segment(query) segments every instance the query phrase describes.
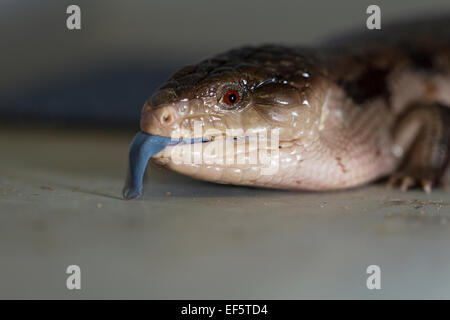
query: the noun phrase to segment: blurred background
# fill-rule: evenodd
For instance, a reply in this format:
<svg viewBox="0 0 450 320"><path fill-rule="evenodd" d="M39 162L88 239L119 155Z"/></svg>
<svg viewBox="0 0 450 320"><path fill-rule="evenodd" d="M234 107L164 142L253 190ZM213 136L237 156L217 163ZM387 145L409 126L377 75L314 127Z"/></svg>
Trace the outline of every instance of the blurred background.
<svg viewBox="0 0 450 320"><path fill-rule="evenodd" d="M237 46L264 43L278 43L308 46L327 43L348 33L357 32L364 37L389 33L389 28L376 31L366 30L366 9L371 3L381 6L382 29L389 23L450 12L450 0L371 1L367 0L274 0L270 1L242 0L76 0L40 1L0 0L0 298L62 298L245 299L352 298L367 299L390 298L450 298L450 201L449 194L437 189L429 196L418 190L403 193L377 184L340 192L315 193L257 189L212 184L195 180L153 167L148 170L142 200L123 201L121 195L126 173L128 146L138 128L140 110L145 100L178 68ZM81 7L81 30L71 31L66 28L66 9L72 3ZM368 290L366 268L373 264L381 267L382 290ZM81 290L68 290L66 268L74 264L81 268Z"/></svg>
<svg viewBox="0 0 450 320"><path fill-rule="evenodd" d="M379 4L382 8L382 26L400 19L411 19L416 16L433 15L450 9L450 2L446 0L416 1L374 1L359 0L333 1L327 0L305 1L292 1L288 0L266 1L150 0L111 1L107 0L85 1L44 1L0 0L0 37L1 41L0 78L0 118L2 122L44 121L58 125L69 123L112 126L136 126L142 104L168 76L180 67L234 47L251 44L278 43L301 45L314 45L343 32L353 31L371 33L365 28L366 9L369 4ZM82 30L71 31L66 28L66 9L71 3L81 6Z"/></svg>

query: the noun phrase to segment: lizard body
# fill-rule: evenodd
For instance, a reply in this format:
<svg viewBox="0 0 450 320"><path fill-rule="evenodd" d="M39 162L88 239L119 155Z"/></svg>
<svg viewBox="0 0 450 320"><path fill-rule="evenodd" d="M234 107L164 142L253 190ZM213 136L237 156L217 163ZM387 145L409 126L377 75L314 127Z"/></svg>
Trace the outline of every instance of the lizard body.
<svg viewBox="0 0 450 320"><path fill-rule="evenodd" d="M178 172L200 179L221 183L288 189L315 190L332 190L353 187L387 176L391 176L391 184L400 185L402 189L417 185L429 193L432 186L442 181L449 163L450 151L450 19L444 18L434 22L423 22L417 29L404 27L394 36L384 38L343 40L337 45L312 49L269 45L235 49L182 69L171 77L144 105L141 118L141 130L150 135L177 138L151 158L156 162ZM255 134L277 130L277 170L269 174L263 172L265 163L249 164L252 154L249 145L239 149L238 143L248 141ZM178 162L174 160L174 151L200 153L201 162ZM274 154L273 145L269 143L258 145L256 151L266 148L270 154ZM225 144L230 141L233 148L220 152ZM196 122L202 129L200 135L193 130ZM203 146L200 151L192 151L195 144ZM242 156L245 163L237 163L238 156Z"/></svg>

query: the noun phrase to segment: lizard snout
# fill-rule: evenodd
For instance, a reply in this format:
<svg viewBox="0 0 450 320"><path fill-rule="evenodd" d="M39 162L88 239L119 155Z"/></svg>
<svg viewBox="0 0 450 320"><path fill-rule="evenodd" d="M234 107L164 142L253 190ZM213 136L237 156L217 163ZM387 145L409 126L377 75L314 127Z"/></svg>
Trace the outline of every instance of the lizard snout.
<svg viewBox="0 0 450 320"><path fill-rule="evenodd" d="M177 111L173 106L169 105L158 107L152 107L147 101L143 108L141 116L140 126L142 131L151 134L163 136L170 136L173 131L178 127L181 119Z"/></svg>

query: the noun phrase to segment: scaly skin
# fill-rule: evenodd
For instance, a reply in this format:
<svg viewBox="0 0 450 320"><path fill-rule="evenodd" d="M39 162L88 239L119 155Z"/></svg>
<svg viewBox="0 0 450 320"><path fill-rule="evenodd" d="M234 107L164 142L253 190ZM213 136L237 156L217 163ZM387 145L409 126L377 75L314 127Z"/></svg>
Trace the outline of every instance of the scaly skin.
<svg viewBox="0 0 450 320"><path fill-rule="evenodd" d="M393 184L401 184L403 189L420 184L428 193L444 174L449 161L450 127L447 107L450 106L450 40L447 34L410 33L407 37L383 41L378 39L360 44L355 41L347 49L340 47L320 48L316 50L278 46L246 47L230 51L181 70L169 79L144 106L141 119L141 130L149 134L190 138L202 138L209 141L201 144L202 159L210 160L197 163L179 163L174 160L174 153L194 146L186 144L173 144L153 157L154 161L180 173L196 178L221 183L288 189L317 190L330 190L354 187L391 174ZM270 174L263 173L264 163L248 164L251 150L228 149L223 156L213 148L226 140L238 145L234 137L242 138L264 130L279 129L279 168ZM232 90L239 92L239 100L233 104L227 104L224 95ZM194 135L195 120L203 125L201 136ZM237 155L244 153L246 161L242 164L236 164ZM230 136L224 136L227 129L243 130ZM226 158L235 160L232 165L216 163L221 159L226 163ZM445 29L448 18L439 21L439 29Z"/></svg>

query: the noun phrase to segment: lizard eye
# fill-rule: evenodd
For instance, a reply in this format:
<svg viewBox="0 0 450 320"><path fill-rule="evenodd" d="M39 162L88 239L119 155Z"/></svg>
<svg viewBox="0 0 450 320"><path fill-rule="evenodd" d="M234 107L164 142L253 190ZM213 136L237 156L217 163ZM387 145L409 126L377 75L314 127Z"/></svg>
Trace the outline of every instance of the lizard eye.
<svg viewBox="0 0 450 320"><path fill-rule="evenodd" d="M223 100L227 105L231 105L229 106L236 104L240 99L239 91L231 89L224 93Z"/></svg>

